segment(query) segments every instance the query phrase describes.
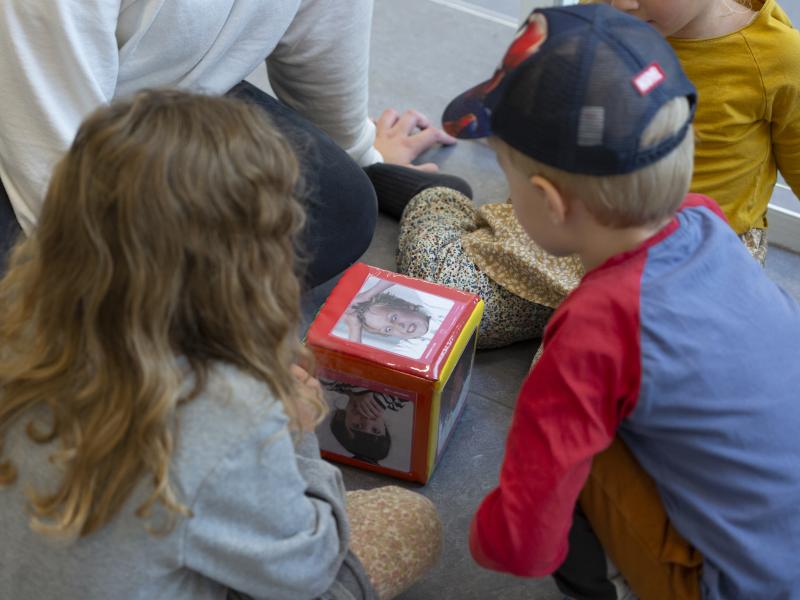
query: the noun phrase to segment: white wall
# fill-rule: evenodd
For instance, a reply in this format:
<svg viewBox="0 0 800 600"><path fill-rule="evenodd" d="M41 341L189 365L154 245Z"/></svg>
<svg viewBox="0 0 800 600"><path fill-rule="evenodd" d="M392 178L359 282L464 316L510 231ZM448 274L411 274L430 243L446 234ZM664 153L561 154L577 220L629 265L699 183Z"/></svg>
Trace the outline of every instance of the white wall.
<svg viewBox="0 0 800 600"><path fill-rule="evenodd" d="M797 2L797 0L779 0L779 3L785 11L791 20L795 28L800 28L800 3Z"/></svg>
<svg viewBox="0 0 800 600"><path fill-rule="evenodd" d="M562 4L564 3L557 0L520 0L520 21L526 18L534 8L544 8Z"/></svg>

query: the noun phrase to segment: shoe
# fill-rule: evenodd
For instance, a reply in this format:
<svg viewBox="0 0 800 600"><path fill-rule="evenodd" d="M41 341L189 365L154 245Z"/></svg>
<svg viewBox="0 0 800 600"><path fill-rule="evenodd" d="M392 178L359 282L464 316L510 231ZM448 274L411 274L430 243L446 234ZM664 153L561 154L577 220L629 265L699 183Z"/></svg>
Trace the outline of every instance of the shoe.
<svg viewBox="0 0 800 600"><path fill-rule="evenodd" d="M607 567L607 575L609 580L615 587L617 595L617 600L639 600L630 588L626 580L619 570L610 559L606 555Z"/></svg>

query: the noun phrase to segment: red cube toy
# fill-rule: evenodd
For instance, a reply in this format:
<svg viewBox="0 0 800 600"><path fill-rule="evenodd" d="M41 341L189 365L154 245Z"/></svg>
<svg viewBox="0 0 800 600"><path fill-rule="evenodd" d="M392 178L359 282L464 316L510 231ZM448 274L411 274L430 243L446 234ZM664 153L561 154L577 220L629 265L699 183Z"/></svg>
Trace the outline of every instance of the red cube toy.
<svg viewBox="0 0 800 600"><path fill-rule="evenodd" d="M357 263L344 274L322 307L308 331L306 343L316 356L319 377L331 410L317 431L323 456L329 459L425 484L430 478L465 403L476 344L477 331L483 311L483 302L478 296L440 285Z"/></svg>

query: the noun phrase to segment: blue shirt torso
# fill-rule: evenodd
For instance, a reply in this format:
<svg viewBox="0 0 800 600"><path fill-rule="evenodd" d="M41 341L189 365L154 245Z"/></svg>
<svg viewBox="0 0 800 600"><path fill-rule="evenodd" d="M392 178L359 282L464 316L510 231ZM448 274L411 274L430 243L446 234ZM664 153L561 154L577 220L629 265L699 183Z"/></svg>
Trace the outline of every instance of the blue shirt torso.
<svg viewBox="0 0 800 600"><path fill-rule="evenodd" d="M680 211L677 231L649 249L641 281L640 303L641 387L637 404L618 431L642 465L656 480L666 510L677 529L704 555L702 590L707 599L800 599L800 373L794 352L800 342L800 307L788 294L768 279L729 227L709 207L697 206Z"/></svg>

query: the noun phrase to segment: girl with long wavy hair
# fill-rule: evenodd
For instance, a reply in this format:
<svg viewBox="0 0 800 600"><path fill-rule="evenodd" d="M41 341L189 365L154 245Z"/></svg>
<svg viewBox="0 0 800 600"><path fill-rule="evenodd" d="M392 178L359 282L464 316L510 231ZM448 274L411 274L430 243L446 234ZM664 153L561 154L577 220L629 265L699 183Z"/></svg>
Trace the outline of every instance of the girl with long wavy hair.
<svg viewBox="0 0 800 600"><path fill-rule="evenodd" d="M0 553L0 588L6 598L221 598L242 593L255 598L389 598L418 577L438 551L438 522L432 505L421 496L391 487L346 497L339 470L321 460L313 430L326 411L317 380L307 373L311 363L297 336L300 287L295 272L294 240L305 221L298 198L298 164L289 146L259 109L231 99L153 90L97 111L83 123L68 153L55 167L37 229L14 249L8 273L0 283ZM392 580L381 571L381 556L401 557L406 546L405 574ZM405 507L389 516L377 517L368 511L382 497ZM365 523L403 534L400 540L368 534Z"/></svg>

